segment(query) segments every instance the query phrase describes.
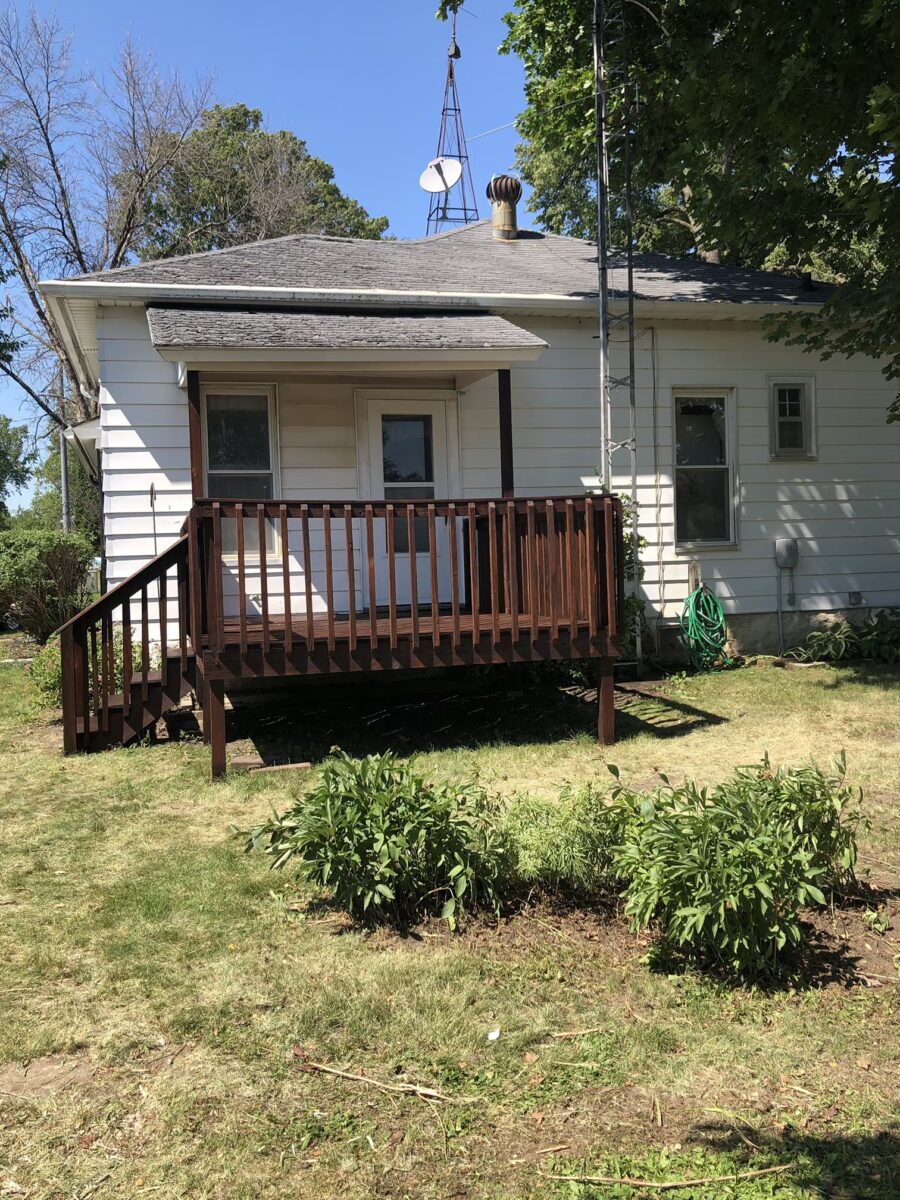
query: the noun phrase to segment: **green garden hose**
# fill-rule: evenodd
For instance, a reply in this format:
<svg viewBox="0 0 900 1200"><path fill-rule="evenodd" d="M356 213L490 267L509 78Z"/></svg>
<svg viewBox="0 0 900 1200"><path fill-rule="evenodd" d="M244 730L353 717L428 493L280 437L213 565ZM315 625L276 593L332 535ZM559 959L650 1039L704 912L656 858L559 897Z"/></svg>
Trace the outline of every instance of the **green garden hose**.
<svg viewBox="0 0 900 1200"><path fill-rule="evenodd" d="M717 664L725 666L731 665L731 660L725 652L727 633L723 609L717 597L705 584L687 596L680 619L680 638L694 668L700 671L709 671Z"/></svg>

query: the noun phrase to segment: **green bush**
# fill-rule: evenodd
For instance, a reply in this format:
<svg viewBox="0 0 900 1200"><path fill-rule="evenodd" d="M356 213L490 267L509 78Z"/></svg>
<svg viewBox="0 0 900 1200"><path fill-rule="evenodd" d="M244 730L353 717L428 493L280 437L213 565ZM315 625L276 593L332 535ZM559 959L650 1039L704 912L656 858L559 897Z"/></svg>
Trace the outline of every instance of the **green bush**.
<svg viewBox="0 0 900 1200"><path fill-rule="evenodd" d="M733 779L708 791L688 782L678 788L666 784L651 794L635 793L617 785L611 794L622 839L613 853L615 871L626 884L623 896L635 930L656 924L668 940L702 960L709 960L749 978L775 966L782 951L800 943L799 909L810 904L825 904L825 888L852 881L856 857L856 833L861 821L859 791L846 785L843 756L828 776L815 767L773 769L767 756L761 764L738 769Z"/></svg>
<svg viewBox="0 0 900 1200"><path fill-rule="evenodd" d="M610 819L612 813L606 793L592 784L580 789L564 788L557 802L527 796L517 797L510 803L503 826L513 860L516 879L525 886L551 892L583 895L597 892L608 875L611 863L611 848L613 841Z"/></svg>
<svg viewBox="0 0 900 1200"><path fill-rule="evenodd" d="M57 530L16 529L0 534L0 612L14 611L23 631L42 642L86 605L89 597L88 571L93 555L92 547L82 536Z"/></svg>
<svg viewBox="0 0 900 1200"><path fill-rule="evenodd" d="M34 658L30 667L31 677L42 700L49 706L62 707L62 666L59 637L52 637L41 649ZM121 693L124 681L123 650L124 641L121 627L117 626L113 632L114 692ZM132 673L136 674L141 671L143 656L140 641L136 640L132 630Z"/></svg>
<svg viewBox="0 0 900 1200"><path fill-rule="evenodd" d="M900 663L900 609L884 609L870 615L860 624L853 624L845 620L838 620L827 627L809 634L805 645L789 652L792 657L804 662L838 662L858 658L890 664Z"/></svg>
<svg viewBox="0 0 900 1200"><path fill-rule="evenodd" d="M498 910L508 862L505 840L497 828L494 810L484 790L472 783L455 787L431 784L408 763L400 763L392 753L356 760L340 752L326 764L311 791L299 796L290 810L258 826L247 835L246 850L263 850L277 869L295 862L307 880L333 890L336 901L357 920L372 923L386 920L403 928L429 913L439 913L454 929L461 914L484 905Z"/></svg>

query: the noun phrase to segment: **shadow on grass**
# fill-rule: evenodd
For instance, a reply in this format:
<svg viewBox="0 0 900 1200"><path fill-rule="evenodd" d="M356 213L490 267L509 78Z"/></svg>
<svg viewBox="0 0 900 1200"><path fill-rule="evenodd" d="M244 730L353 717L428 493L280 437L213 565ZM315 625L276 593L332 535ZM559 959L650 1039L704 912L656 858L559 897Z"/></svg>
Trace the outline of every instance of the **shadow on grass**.
<svg viewBox="0 0 900 1200"><path fill-rule="evenodd" d="M835 691L850 685L877 688L886 691L893 691L900 688L900 666L861 660L854 660L832 664L823 664L830 668L830 678L821 685L828 691Z"/></svg>
<svg viewBox="0 0 900 1200"><path fill-rule="evenodd" d="M702 1138L704 1147L733 1155L746 1154L748 1142L773 1163L794 1164L794 1169L783 1178L794 1185L837 1200L895 1200L900 1193L900 1121L895 1127L873 1134L813 1133L798 1129L786 1129L780 1132L774 1129L748 1130L746 1135L734 1126L718 1121L695 1124L690 1137Z"/></svg>
<svg viewBox="0 0 900 1200"><path fill-rule="evenodd" d="M597 737L596 690L550 678L520 678L500 670L478 673L459 670L451 683L439 677L425 682L394 677L384 682L367 677L353 683L322 684L266 697L262 692L249 701L239 696L228 721L228 739L249 739L266 762L304 761L321 762L335 745L356 756L392 749L403 756L423 751L484 748L493 745L521 745L568 740L580 736ZM624 687L617 689L617 738L624 739L646 734L661 738L680 737L698 728L723 723L725 719L667 696L649 696Z"/></svg>

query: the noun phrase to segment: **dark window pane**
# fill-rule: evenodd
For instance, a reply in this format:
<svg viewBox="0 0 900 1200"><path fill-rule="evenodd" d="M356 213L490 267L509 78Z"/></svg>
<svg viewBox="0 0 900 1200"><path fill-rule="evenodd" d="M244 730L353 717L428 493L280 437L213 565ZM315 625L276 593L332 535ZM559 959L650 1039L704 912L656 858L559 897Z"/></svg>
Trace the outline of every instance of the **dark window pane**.
<svg viewBox="0 0 900 1200"><path fill-rule="evenodd" d="M253 470L267 470L271 469L269 430L269 406L267 397L258 395L212 395L206 397L207 417L207 445L208 467L210 471Z"/></svg>
<svg viewBox="0 0 900 1200"><path fill-rule="evenodd" d="M799 386L786 386L777 388L778 400L778 415L783 418L802 418L803 412L803 389Z"/></svg>
<svg viewBox="0 0 900 1200"><path fill-rule="evenodd" d="M432 449L432 421L430 416L412 417L400 417L386 416L382 418L383 476L385 483L395 483L429 481L434 480Z"/></svg>
<svg viewBox="0 0 900 1200"><path fill-rule="evenodd" d="M676 473L676 537L678 542L709 541L728 541L731 535L730 515L729 470L702 470L680 469Z"/></svg>
<svg viewBox="0 0 900 1200"><path fill-rule="evenodd" d="M781 419L778 423L778 450L804 450L804 429L802 420L791 420Z"/></svg>
<svg viewBox="0 0 900 1200"><path fill-rule="evenodd" d="M677 397L675 430L676 452L676 465L681 466L708 466L723 465L727 463L726 448L725 397Z"/></svg>
<svg viewBox="0 0 900 1200"><path fill-rule="evenodd" d="M434 499L434 486L393 486L385 486L385 499L390 501L413 500L421 500L425 501ZM396 517L394 523L394 532L395 552L399 554L409 554L408 528L405 510L402 517ZM429 548L427 517L417 516L414 518L415 544L416 552L428 552Z"/></svg>
<svg viewBox="0 0 900 1200"><path fill-rule="evenodd" d="M273 498L273 477L271 473L248 474L224 474L208 473L208 490L209 498L218 499L252 500Z"/></svg>

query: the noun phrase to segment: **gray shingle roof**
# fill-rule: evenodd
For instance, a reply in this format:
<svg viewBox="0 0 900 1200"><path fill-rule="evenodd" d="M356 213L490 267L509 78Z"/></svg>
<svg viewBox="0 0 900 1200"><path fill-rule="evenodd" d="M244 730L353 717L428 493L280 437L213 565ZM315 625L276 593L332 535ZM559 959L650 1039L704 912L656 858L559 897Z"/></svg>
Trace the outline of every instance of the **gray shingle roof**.
<svg viewBox="0 0 900 1200"><path fill-rule="evenodd" d="M140 264L79 278L130 283L405 291L410 292L588 297L597 294L596 248L591 242L524 230L516 241L504 243L493 240L490 221L482 221L425 239L380 241L308 235L297 235L216 251ZM787 303L820 303L830 291L824 284L805 292L799 278L641 252L635 260L635 295L638 300ZM621 292L626 284L621 256L613 260L612 287Z"/></svg>
<svg viewBox="0 0 900 1200"><path fill-rule="evenodd" d="M147 310L152 342L158 348L208 347L212 348L409 350L422 348L431 350L542 349L546 345L540 338L498 316L485 313L469 315L380 315L334 312L312 312L149 306Z"/></svg>

